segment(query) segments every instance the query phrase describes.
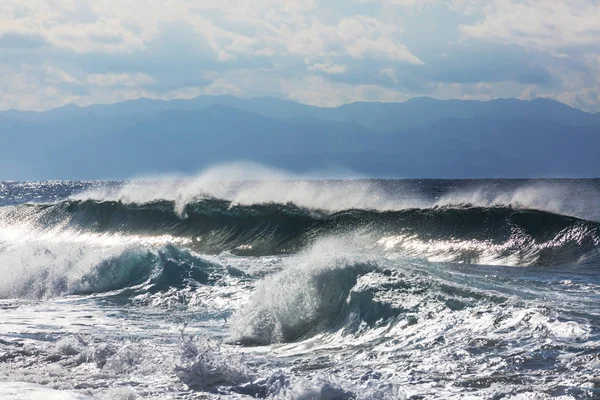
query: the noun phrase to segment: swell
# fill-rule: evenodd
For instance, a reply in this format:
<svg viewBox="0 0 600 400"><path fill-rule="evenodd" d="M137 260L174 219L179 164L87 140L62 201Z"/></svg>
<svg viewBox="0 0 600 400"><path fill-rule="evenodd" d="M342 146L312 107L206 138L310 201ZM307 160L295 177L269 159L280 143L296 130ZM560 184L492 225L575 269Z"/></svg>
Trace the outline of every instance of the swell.
<svg viewBox="0 0 600 400"><path fill-rule="evenodd" d="M354 209L333 213L302 208L289 204L236 205L228 201L210 198L187 204L181 213L177 213L173 201L157 201L145 204L128 204L112 201L69 201L48 205L27 204L2 208L0 217L5 227L27 221L39 230L65 229L102 234L157 236L165 235L186 239L193 249L205 253L218 253L226 251L242 255L266 255L298 252L319 237L360 232L371 238L372 243L416 257L424 256L445 261L475 263L485 261L503 260L512 265L549 265L584 262L596 256L600 241L600 223L543 211L502 206L488 207L474 207L465 205L385 211Z"/></svg>

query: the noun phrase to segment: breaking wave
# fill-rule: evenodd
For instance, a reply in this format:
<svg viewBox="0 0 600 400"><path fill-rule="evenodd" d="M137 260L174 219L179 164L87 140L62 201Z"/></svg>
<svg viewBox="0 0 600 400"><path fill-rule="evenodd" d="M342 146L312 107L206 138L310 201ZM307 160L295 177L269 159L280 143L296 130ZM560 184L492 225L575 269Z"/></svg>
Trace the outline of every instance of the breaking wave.
<svg viewBox="0 0 600 400"><path fill-rule="evenodd" d="M179 302L186 303L185 291L192 293L200 286L213 286L219 284L226 276L243 277L243 272L206 259L188 250L180 249L172 245L167 245L157 250L143 247L131 247L114 249L101 249L90 246L67 249L52 246L21 248L2 253L0 271L4 272L4 278L0 286L0 298L27 298L36 299L74 295L87 295L107 293L128 298L137 298L159 303L170 299L161 298L165 293L174 294ZM11 264L22 263L21 268L17 269Z"/></svg>
<svg viewBox="0 0 600 400"><path fill-rule="evenodd" d="M584 329L573 334L571 325L560 322L558 315L548 315L540 299L556 296L555 287L543 284L535 288L537 303L527 303L533 297L523 292L521 302L514 300L515 285L511 284L490 286L490 281L482 275L478 282L465 274L465 282L458 273L445 274L432 266L395 258L353 253L354 238L332 238L320 242L308 250L289 259L286 268L262 280L247 303L235 312L231 319L231 343L247 346L261 346L279 343L302 344L312 351L311 343L334 347L346 337L375 342L385 337L404 337L408 331L417 336L430 329L438 329L440 338L445 335L444 331L453 329L453 322L477 320L479 315L495 315L484 321L485 326L474 324L472 328L478 332L520 329L531 331L543 328L548 335L583 336L589 333ZM457 335L463 337L465 333L458 330ZM529 323L527 318L534 318L535 322ZM502 321L516 319L517 323Z"/></svg>
<svg viewBox="0 0 600 400"><path fill-rule="evenodd" d="M116 201L70 200L50 205L27 204L0 208L0 241L6 243L12 231L13 237L26 238L28 234L37 237L44 234L55 239L65 232L118 238L144 237L149 242L169 241L182 244L200 253L215 254L228 251L234 254L257 256L296 253L322 237L360 232L364 237L363 247L371 249L377 247L407 256L437 261L514 265L555 265L567 263L583 263L597 257L600 240L600 223L543 211L505 206L480 207L465 205L383 211L360 209L352 209L336 212L303 208L290 204L268 204L238 205L226 200L208 198L189 203L178 214L173 201L156 201L144 204L125 204Z"/></svg>

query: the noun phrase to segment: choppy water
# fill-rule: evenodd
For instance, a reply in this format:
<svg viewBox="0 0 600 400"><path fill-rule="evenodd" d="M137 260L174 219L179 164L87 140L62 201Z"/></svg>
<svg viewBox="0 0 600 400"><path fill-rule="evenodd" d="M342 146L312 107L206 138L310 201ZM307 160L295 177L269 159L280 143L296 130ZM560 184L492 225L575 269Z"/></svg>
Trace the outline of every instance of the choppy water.
<svg viewBox="0 0 600 400"><path fill-rule="evenodd" d="M296 399L500 398L600 398L600 180L472 181L289 181L283 180L235 181L204 175L193 180L150 182L0 182L0 382L0 398L113 399L275 398Z"/></svg>

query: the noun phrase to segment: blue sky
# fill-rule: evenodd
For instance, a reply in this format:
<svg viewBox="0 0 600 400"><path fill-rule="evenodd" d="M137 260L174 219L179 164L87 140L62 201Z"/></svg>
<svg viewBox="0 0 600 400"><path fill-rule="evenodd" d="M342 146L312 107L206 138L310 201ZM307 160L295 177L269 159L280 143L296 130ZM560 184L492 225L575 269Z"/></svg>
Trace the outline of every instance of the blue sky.
<svg viewBox="0 0 600 400"><path fill-rule="evenodd" d="M403 101L415 96L485 100L502 97L530 98L549 97L590 112L600 112L600 0L334 0L326 1L304 0L203 0L102 0L1 0L0 15L0 109L25 109L42 110L66 104L110 103L140 97L167 99L192 97L203 94L229 94L243 97L272 96L316 105L331 106L357 101Z"/></svg>

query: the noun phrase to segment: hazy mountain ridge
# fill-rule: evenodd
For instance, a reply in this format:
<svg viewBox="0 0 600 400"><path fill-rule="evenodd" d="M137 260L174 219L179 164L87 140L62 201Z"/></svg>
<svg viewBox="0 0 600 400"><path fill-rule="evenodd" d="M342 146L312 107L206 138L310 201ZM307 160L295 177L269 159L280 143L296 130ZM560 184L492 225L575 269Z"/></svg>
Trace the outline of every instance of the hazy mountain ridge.
<svg viewBox="0 0 600 400"><path fill-rule="evenodd" d="M193 99L165 101L142 99L107 105L80 107L71 105L41 113L9 111L0 113L1 142L0 155L0 179L62 179L125 178L137 175L165 172L192 172L214 163L241 160L260 162L298 171L321 169L349 168L366 175L392 177L473 177L600 176L600 162L596 152L600 147L600 114L589 114L549 99L527 101L508 99L485 102L416 98L403 103L354 103L334 108L321 108L273 98L242 99L229 96L204 96Z"/></svg>
<svg viewBox="0 0 600 400"><path fill-rule="evenodd" d="M177 99L168 101L143 98L105 105L99 104L83 107L70 104L44 112L24 112L11 110L0 113L12 119L40 121L53 121L81 117L121 117L133 114L152 114L172 110L199 111L213 105L221 105L255 113L269 118L284 119L303 117L341 122L353 122L376 131L395 131L445 118L465 118L482 117L513 118L517 116L532 118L546 118L569 125L587 125L600 122L600 113L590 114L550 99L540 98L529 101L516 99L499 99L487 101L463 100L438 100L427 97L417 97L401 103L391 102L357 102L329 108L306 105L289 100L282 100L269 97L262 97L249 99L223 95L221 96L201 96L187 100Z"/></svg>

